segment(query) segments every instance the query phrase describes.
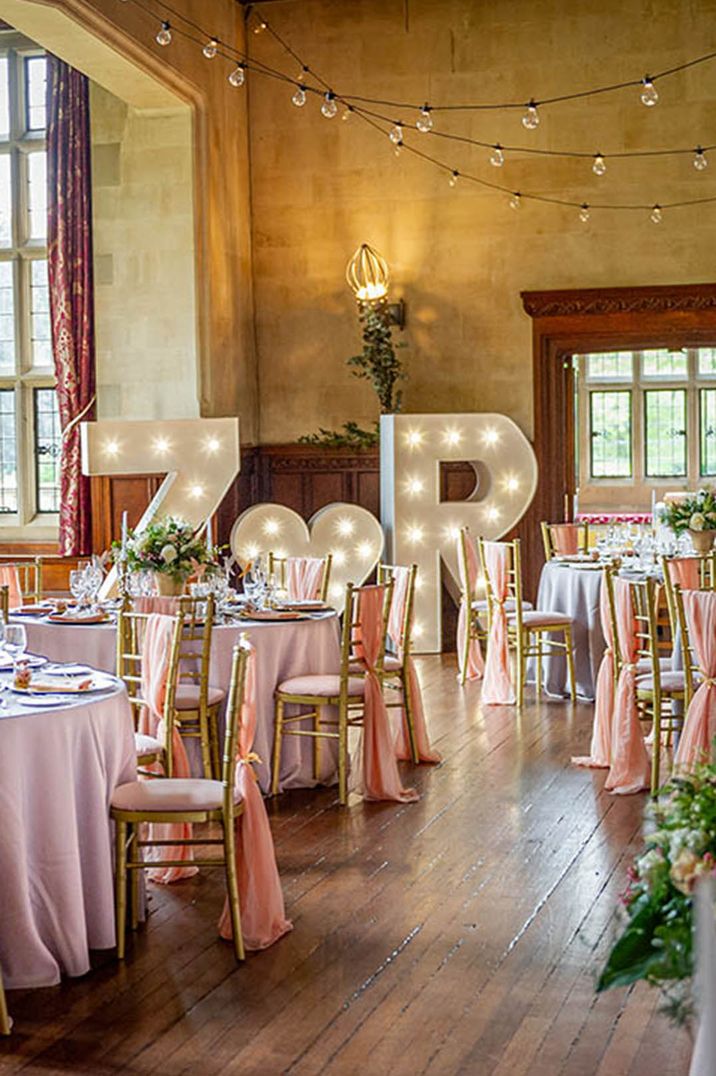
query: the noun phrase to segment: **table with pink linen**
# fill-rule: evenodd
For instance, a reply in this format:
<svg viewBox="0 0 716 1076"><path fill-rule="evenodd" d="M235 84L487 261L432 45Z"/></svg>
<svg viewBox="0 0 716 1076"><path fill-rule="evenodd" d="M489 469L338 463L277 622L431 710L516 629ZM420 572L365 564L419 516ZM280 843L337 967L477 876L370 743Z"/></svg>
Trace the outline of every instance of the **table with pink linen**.
<svg viewBox="0 0 716 1076"><path fill-rule="evenodd" d="M21 708L16 701L3 704L0 714L0 962L6 988L44 987L58 983L61 975L80 976L90 969L89 950L111 948L116 944L113 881L113 849L109 804L115 786L135 778L136 762L131 711L124 686L116 681L108 692L50 709Z"/></svg>
<svg viewBox="0 0 716 1076"><path fill-rule="evenodd" d="M545 564L541 574L536 608L541 611L564 613L572 617L575 672L577 696L590 702L594 699L597 673L605 647L599 609L603 571L600 565L577 565L553 559ZM559 697L568 697L569 690L566 661L563 653L556 652L551 656L543 657L543 687L548 694ZM529 667L530 680L535 680L536 664L533 659Z"/></svg>
<svg viewBox="0 0 716 1076"><path fill-rule="evenodd" d="M254 748L261 760L255 767L262 792L268 793L271 783L271 766L274 720L274 692L279 683L296 675L338 673L340 658L339 621L334 612L304 619L280 622L250 621L214 626L211 653L211 684L228 692L233 648L244 632L256 650L257 688L257 725ZM24 617L29 651L57 661L82 661L109 672L115 671L116 626L112 623L89 625L58 624L44 620ZM283 739L280 790L314 786L311 738L290 736ZM332 740L322 743L322 780L332 782L337 764L337 748ZM187 741L192 771L199 776L199 754L196 741ZM223 719L219 731L223 736Z"/></svg>

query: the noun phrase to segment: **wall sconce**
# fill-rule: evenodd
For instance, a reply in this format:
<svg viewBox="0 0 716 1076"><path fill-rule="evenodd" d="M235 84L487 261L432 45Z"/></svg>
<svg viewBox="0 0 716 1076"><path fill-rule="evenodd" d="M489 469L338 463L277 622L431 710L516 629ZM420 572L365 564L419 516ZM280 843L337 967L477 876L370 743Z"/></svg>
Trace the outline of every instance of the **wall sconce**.
<svg viewBox="0 0 716 1076"><path fill-rule="evenodd" d="M363 243L356 251L348 263L346 271L346 280L353 291L359 304L384 304L389 322L403 329L405 325L405 304L402 299L392 303L387 302L387 297L390 275L388 264L381 254L368 244Z"/></svg>

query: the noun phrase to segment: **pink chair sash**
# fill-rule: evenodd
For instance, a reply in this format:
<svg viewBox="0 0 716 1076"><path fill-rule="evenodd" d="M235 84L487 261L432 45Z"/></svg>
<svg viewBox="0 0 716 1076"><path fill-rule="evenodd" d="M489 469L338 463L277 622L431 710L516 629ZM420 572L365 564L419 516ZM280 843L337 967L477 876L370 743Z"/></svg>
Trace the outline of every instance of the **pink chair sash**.
<svg viewBox="0 0 716 1076"><path fill-rule="evenodd" d="M683 594L684 609L689 630L690 638L703 678L693 696L686 715L683 729L674 761L675 768L690 770L698 763L710 761L713 739L716 733L716 592L692 590Z"/></svg>
<svg viewBox="0 0 716 1076"><path fill-rule="evenodd" d="M320 598L324 562L322 558L302 557L288 557L286 561L286 587L290 601L308 601Z"/></svg>
<svg viewBox="0 0 716 1076"><path fill-rule="evenodd" d="M251 754L256 728L256 657L253 648L248 664L236 764L236 782L244 803L244 812L236 819L236 860L243 935L246 948L252 950L267 948L292 929L293 925L285 916L284 900L276 862L274 845L266 809L251 763ZM220 936L228 940L233 937L229 906L226 900L219 922Z"/></svg>
<svg viewBox="0 0 716 1076"><path fill-rule="evenodd" d="M600 594L600 620L606 646L597 675L593 729L589 757L572 757L573 764L595 768L609 768L611 758L611 728L614 705L614 642L606 582L603 579Z"/></svg>
<svg viewBox="0 0 716 1076"><path fill-rule="evenodd" d="M479 576L479 564L474 539L468 534L465 544L467 564L469 579L464 578L465 569L461 552L461 538L458 538L458 564L462 594L459 611L457 630L457 645L458 658L460 662L465 651L465 641L469 626L471 610L468 609L467 593L474 595ZM484 674L484 660L478 639L472 639L469 644L467 661L466 680L473 680L480 679Z"/></svg>
<svg viewBox="0 0 716 1076"><path fill-rule="evenodd" d="M672 583L677 584L684 590L697 590L700 584L699 575L699 558L695 557L681 557L667 561L668 569Z"/></svg>
<svg viewBox="0 0 716 1076"><path fill-rule="evenodd" d="M23 603L23 595L21 589L18 568L14 565L2 565L0 568L0 585L8 586L9 609L20 607Z"/></svg>
<svg viewBox="0 0 716 1076"><path fill-rule="evenodd" d="M622 579L615 579L615 599L618 641L621 654L624 661L617 685L611 732L611 750L610 767L604 788L616 794L627 794L639 792L650 787L650 768L648 754L639 722L636 701L636 667L638 643L629 583Z"/></svg>
<svg viewBox="0 0 716 1076"><path fill-rule="evenodd" d="M381 644L383 603L385 590L384 585L361 587L358 594L358 627L354 629L353 650L365 673L363 748L363 795L366 800L393 800L401 802L416 801L419 797L415 789L404 789L401 784L397 766L396 755L381 685L375 670L375 665Z"/></svg>
<svg viewBox="0 0 716 1076"><path fill-rule="evenodd" d="M140 732L153 736L163 741L165 736L165 725L163 715L174 623L173 617L153 612L147 621L142 646L142 672L141 693L149 706L142 708L139 721ZM191 823L150 823L150 839L189 839L192 833ZM173 777L184 778L191 776L187 754L178 729L174 728L172 737L173 759ZM146 850L146 860L159 862L163 859L193 860L192 849L186 845L153 847ZM161 884L168 884L197 874L197 867L168 867L152 869L149 873L150 879ZM161 766L157 764L156 771L161 773Z"/></svg>
<svg viewBox="0 0 716 1076"><path fill-rule="evenodd" d="M482 698L483 704L513 705L516 700L510 672L507 621L507 616L504 603L508 596L508 582L509 560L511 547L503 543L493 542L484 542L485 565L491 587L496 600L487 648Z"/></svg>
<svg viewBox="0 0 716 1076"><path fill-rule="evenodd" d="M388 623L388 633L398 656L403 663L407 676L407 687L413 720L418 757L421 762L436 763L441 762L441 755L432 749L427 729L421 691L414 660L410 654L405 655L403 632L411 571L408 567L395 566L392 571L394 585ZM408 725L404 706L401 710L401 721L396 734L395 743L397 758L401 760L411 760Z"/></svg>
<svg viewBox="0 0 716 1076"><path fill-rule="evenodd" d="M154 595L136 597L133 601L134 608L136 612L147 614L157 613L172 617L179 611L181 598L180 596Z"/></svg>
<svg viewBox="0 0 716 1076"><path fill-rule="evenodd" d="M551 524L550 526L551 540L554 551L558 554L565 555L574 555L579 553L579 526L573 523Z"/></svg>

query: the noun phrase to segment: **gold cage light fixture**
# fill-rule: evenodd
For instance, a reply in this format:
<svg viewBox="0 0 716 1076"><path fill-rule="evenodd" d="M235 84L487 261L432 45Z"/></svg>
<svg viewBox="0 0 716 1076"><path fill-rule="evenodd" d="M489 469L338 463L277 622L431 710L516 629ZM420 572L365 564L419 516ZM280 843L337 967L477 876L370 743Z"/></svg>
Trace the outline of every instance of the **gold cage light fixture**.
<svg viewBox="0 0 716 1076"><path fill-rule="evenodd" d="M390 279L390 270L387 262L377 250L366 243L362 243L349 261L346 270L346 280L356 297L357 303L382 303L386 300ZM388 317L391 322L403 329L405 322L405 309L403 299L386 305Z"/></svg>

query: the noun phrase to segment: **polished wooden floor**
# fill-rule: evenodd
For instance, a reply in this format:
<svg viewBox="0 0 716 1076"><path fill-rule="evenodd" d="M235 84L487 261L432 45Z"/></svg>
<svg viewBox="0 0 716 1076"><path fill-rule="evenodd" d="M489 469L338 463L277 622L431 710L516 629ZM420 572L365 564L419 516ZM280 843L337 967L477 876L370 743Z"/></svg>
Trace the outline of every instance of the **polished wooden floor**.
<svg viewBox="0 0 716 1076"><path fill-rule="evenodd" d="M238 968L228 945L217 940L215 925L223 898L216 871L167 890L152 886L150 922L130 942L127 964L120 969L110 954L99 954L95 972L58 988L9 994L17 1030L0 1048L0 1073L267 1074L480 1074L682 1076L688 1069L689 1041L658 1012L659 996L644 986L595 996L594 983L614 928L614 909L630 857L639 846L643 796L615 798L602 793L603 774L570 767L570 754L587 752L592 708L531 701L520 716L508 708L479 709L479 686L457 688L453 657L419 659L434 739L445 758L441 766L405 770L423 794L417 805L355 804L341 812L331 791L292 793L269 805L293 934Z"/></svg>

